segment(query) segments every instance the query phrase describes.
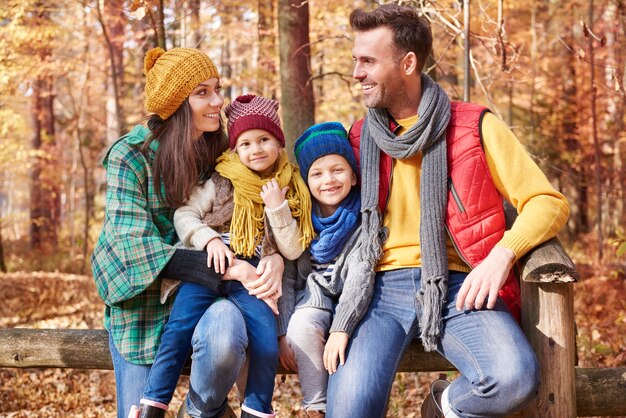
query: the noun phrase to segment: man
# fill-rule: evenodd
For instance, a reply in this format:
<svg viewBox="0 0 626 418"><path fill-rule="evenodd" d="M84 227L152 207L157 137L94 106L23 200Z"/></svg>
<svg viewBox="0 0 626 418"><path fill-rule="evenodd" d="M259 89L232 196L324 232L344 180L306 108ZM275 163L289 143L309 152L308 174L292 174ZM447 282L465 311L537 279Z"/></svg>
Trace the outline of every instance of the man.
<svg viewBox="0 0 626 418"><path fill-rule="evenodd" d="M350 140L360 160L362 179L362 214L364 234L361 257L376 273L374 291L367 313L354 332L343 363L329 379L327 417L383 417L398 362L410 341L419 335L427 351L437 350L457 367L461 374L453 383L437 379L422 407L422 417L501 417L520 409L535 395L538 383L538 366L534 353L514 317L519 315L519 285L509 274L513 263L533 247L556 235L570 214L566 198L555 190L505 124L478 104L451 103L442 88L421 71L433 45L429 23L412 8L387 3L369 13L358 9L351 13L350 22L355 34L353 53L355 64L353 76L362 86L368 114L351 128ZM503 197L520 213L511 229L504 231Z"/></svg>

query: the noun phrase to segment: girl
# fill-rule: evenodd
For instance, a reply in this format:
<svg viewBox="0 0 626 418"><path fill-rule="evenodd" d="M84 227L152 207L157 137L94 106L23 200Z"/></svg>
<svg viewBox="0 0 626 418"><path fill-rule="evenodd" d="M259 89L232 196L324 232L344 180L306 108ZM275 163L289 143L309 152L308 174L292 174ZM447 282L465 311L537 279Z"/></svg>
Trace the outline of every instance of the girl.
<svg viewBox="0 0 626 418"><path fill-rule="evenodd" d="M230 281L227 274L217 291L196 284L184 282L180 286L142 401L144 411L160 409L163 415L171 398L181 371L189 353L193 329L203 312L220 297L225 297L236 304L243 315L248 333L250 361L241 417L273 417L271 403L278 357L278 346L274 313L278 314L276 300L280 294L282 271L273 271L264 261L257 264L258 258L279 252L288 259L296 259L308 245L313 236L310 215L311 202L306 186L284 151L284 137L277 114L278 102L258 96L239 96L226 110L231 151L227 151L217 160L216 173L203 185L195 189L190 198L173 216L176 230L184 245L208 252L208 263L223 271L226 265L239 269L253 282L259 274L261 280L267 279L265 285L252 295L248 293L246 280ZM171 287L166 282L163 298L171 292ZM235 259L235 255L245 257L248 262Z"/></svg>
<svg viewBox="0 0 626 418"><path fill-rule="evenodd" d="M174 299L170 298L162 305L159 300L162 278L169 277L215 289L221 284L221 275L208 268L205 254L175 247L177 239L173 223L174 210L185 202L196 185L210 176L214 169L216 159L228 146L219 115L223 104L219 74L213 62L203 53L194 49L176 48L166 52L158 47L147 52L144 63L145 84L145 108L151 115L146 126L136 126L112 145L102 162L106 170L107 188L104 224L91 260L94 278L100 295L105 303L105 326L109 331L110 345L116 380L118 418L127 418L132 404L139 403ZM193 416L220 416L227 405L227 396L244 362L247 339L243 318L238 309L230 301L220 301L204 312L194 329L193 354L187 410ZM278 271L283 265L279 256L270 259ZM244 279L233 269L228 269L232 279Z"/></svg>

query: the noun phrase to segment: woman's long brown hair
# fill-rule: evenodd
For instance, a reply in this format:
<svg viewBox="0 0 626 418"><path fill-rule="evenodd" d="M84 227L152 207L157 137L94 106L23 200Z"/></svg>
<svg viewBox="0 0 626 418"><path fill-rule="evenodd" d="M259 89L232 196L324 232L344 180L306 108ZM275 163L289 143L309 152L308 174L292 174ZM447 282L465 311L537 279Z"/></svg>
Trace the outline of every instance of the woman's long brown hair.
<svg viewBox="0 0 626 418"><path fill-rule="evenodd" d="M193 188L207 179L214 170L216 158L228 148L228 141L223 128L223 124L220 119L220 128L215 132L205 132L202 138L196 138L191 108L186 99L175 113L166 120L161 119L158 115L152 115L148 121L148 126L151 132L150 136L143 145L143 152L147 155L150 145L154 140L159 142L152 168L155 186L159 199L175 209L182 206L189 197Z"/></svg>

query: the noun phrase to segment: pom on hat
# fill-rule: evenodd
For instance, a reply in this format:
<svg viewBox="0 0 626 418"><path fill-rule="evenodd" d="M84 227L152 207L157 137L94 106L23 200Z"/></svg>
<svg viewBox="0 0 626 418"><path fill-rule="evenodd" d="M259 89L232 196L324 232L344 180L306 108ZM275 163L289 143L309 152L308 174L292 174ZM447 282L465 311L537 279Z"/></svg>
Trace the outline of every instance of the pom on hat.
<svg viewBox="0 0 626 418"><path fill-rule="evenodd" d="M303 178L306 182L308 178L308 173L311 166L316 160L324 156L332 154L336 154L344 157L351 167L356 175L358 175L358 168L354 152L348 140L347 133L342 124L338 122L324 122L309 127L297 140L294 147L294 153L300 169Z"/></svg>
<svg viewBox="0 0 626 418"><path fill-rule="evenodd" d="M147 75L150 70L152 69L156 62L165 52L162 48L158 47L152 49L147 52L144 61L144 66L143 75Z"/></svg>
<svg viewBox="0 0 626 418"><path fill-rule="evenodd" d="M225 114L228 119L228 133L230 148L234 149L236 145L237 139L243 132L253 129L261 129L267 131L277 139L284 148L285 140L280 121L277 113L279 106L277 101L265 97L247 94L239 96L226 107Z"/></svg>
<svg viewBox="0 0 626 418"><path fill-rule="evenodd" d="M166 52L161 48L153 48L147 52L144 61L144 72L146 76L145 97L145 108L147 112L155 113L165 120L175 112L198 84L211 78L219 78L219 73L214 63L207 55L196 49L188 48L175 48Z"/></svg>

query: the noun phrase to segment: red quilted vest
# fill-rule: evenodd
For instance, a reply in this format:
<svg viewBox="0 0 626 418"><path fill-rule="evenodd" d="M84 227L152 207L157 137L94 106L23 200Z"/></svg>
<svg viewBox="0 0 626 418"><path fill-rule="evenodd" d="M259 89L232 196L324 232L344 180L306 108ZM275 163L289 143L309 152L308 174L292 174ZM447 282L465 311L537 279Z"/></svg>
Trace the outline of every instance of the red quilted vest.
<svg viewBox="0 0 626 418"><path fill-rule="evenodd" d="M447 131L448 174L449 184L446 224L450 236L460 256L472 268L479 264L502 237L505 230L505 222L502 197L497 190L490 175L481 141L480 124L483 116L489 109L471 103L451 102L451 118ZM512 271L499 294L514 316L519 322L520 314L520 287ZM383 211L389 195L392 163L389 156L381 153L380 175L379 204ZM359 120L351 128L349 138L359 162L360 134L363 120ZM397 127L392 120L390 128L395 131Z"/></svg>

